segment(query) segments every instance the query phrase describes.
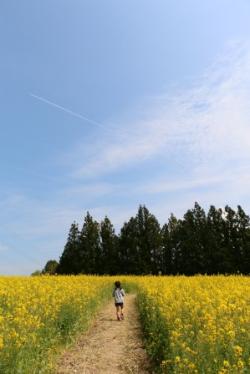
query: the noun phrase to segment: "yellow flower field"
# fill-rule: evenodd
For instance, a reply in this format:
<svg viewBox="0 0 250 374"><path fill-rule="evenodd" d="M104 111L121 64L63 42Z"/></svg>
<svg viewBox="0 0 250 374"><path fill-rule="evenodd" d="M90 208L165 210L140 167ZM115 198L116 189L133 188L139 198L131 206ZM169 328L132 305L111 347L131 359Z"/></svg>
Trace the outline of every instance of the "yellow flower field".
<svg viewBox="0 0 250 374"><path fill-rule="evenodd" d="M162 373L216 373L220 374L229 373L250 373L250 277L232 276L228 277L222 276L208 277L204 276L190 277L179 277L145 277L138 280L140 292L140 311L144 322L145 332L148 337L148 348L151 354L161 367Z"/></svg>
<svg viewBox="0 0 250 374"><path fill-rule="evenodd" d="M146 346L149 354L161 373L214 373L218 374L235 373L250 373L250 278L239 276L156 277L152 276L137 277L133 276L110 277L84 276L4 277L0 277L0 374L21 373L29 374L53 372L55 353L79 332L84 330L101 303L110 300L114 280L120 279L124 284L125 290L134 289L138 294L138 304L146 341Z"/></svg>
<svg viewBox="0 0 250 374"><path fill-rule="evenodd" d="M59 344L64 343L80 326L85 326L92 317L93 313L103 299L110 297L110 280L104 277L86 276L52 276L43 276L41 277L0 277L0 372L5 374L12 373L42 373L47 372L52 364L53 352Z"/></svg>

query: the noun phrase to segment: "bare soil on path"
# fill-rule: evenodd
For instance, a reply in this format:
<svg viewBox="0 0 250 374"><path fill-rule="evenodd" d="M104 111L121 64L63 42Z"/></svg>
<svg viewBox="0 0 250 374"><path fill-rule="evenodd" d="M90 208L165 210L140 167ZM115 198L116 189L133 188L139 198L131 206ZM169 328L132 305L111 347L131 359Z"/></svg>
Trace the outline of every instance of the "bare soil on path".
<svg viewBox="0 0 250 374"><path fill-rule="evenodd" d="M138 312L136 305L135 295L128 294L125 299L125 306L124 311L125 319L122 321L116 321L115 309L113 301L108 303L97 316L87 332L83 334L72 348L64 352L59 361L56 370L56 374L119 374L127 373L136 374L148 374L152 373L147 355L143 345Z"/></svg>

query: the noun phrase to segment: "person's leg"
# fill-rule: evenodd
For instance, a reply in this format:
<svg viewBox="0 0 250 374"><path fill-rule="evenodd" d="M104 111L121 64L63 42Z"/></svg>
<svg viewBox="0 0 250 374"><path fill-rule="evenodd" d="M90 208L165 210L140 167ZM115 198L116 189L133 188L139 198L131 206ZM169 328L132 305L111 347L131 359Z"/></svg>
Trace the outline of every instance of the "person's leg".
<svg viewBox="0 0 250 374"><path fill-rule="evenodd" d="M122 303L121 308L121 319L124 319L124 306Z"/></svg>
<svg viewBox="0 0 250 374"><path fill-rule="evenodd" d="M117 320L120 320L119 309L120 309L119 305L116 305L116 312Z"/></svg>

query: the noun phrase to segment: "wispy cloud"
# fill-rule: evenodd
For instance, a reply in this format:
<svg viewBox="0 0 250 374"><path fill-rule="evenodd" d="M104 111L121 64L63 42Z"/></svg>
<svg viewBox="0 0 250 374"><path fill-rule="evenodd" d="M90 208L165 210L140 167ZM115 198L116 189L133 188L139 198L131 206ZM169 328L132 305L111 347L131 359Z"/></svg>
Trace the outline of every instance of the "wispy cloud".
<svg viewBox="0 0 250 374"><path fill-rule="evenodd" d="M132 167L146 160L156 158L164 159L170 164L171 160L185 166L189 172L199 179L199 174L206 169L211 174L213 170L216 175L229 166L231 171L237 170L238 163L249 164L250 158L250 109L249 105L250 99L250 50L248 44L239 43L231 46L200 78L196 78L191 88L159 98L159 104L153 104L151 109L144 109L148 114L148 119L124 125L127 129L134 128L133 136L127 135L124 139L114 138L103 138L101 142L91 144L92 152L88 155L84 154L84 161L79 160L77 169L73 174L79 177L99 176L116 171L123 167ZM96 152L92 151L96 145Z"/></svg>
<svg viewBox="0 0 250 374"><path fill-rule="evenodd" d="M204 169L200 168L198 172L190 171L190 176L172 176L167 179L159 178L149 182L142 186L138 186L137 191L141 193L152 194L172 192L177 192L179 191L184 192L190 190L192 190L196 192L200 189L211 189L219 187L223 187L226 183L228 187L233 185L238 187L237 193L240 198L242 192L247 191L249 187L250 183L250 165L243 166L239 165L236 170L232 171L231 169L220 171L215 166L213 170L209 169ZM230 199L230 196L227 197Z"/></svg>
<svg viewBox="0 0 250 374"><path fill-rule="evenodd" d="M162 193L175 191L183 191L187 190L200 188L205 187L209 187L220 184L221 182L225 182L225 175L218 175L220 176L215 176L200 178L189 178L185 179L183 178L177 178L170 180L162 180L162 179L152 182L148 183L144 186L138 188L139 191L142 192L154 194L157 193ZM227 179L229 182L231 178L228 177Z"/></svg>

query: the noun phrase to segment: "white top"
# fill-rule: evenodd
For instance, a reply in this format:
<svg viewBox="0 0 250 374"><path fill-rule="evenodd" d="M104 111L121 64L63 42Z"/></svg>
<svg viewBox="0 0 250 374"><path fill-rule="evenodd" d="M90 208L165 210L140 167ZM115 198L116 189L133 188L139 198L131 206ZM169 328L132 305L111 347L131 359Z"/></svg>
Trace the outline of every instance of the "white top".
<svg viewBox="0 0 250 374"><path fill-rule="evenodd" d="M123 303L124 301L125 292L124 291L121 287L121 290L120 288L116 288L116 290L115 288L113 292L113 296L115 299L115 303Z"/></svg>

